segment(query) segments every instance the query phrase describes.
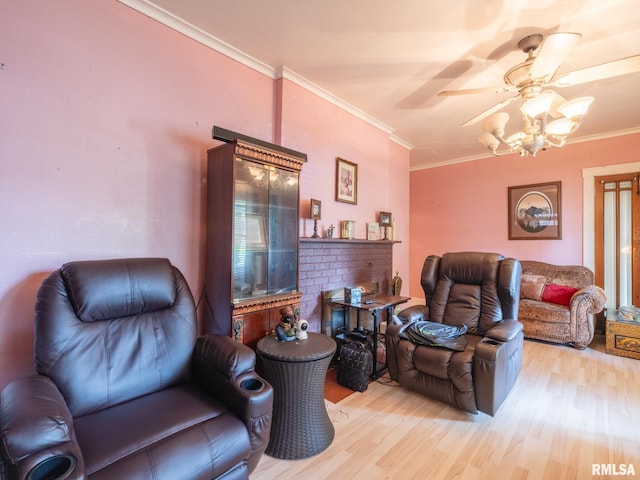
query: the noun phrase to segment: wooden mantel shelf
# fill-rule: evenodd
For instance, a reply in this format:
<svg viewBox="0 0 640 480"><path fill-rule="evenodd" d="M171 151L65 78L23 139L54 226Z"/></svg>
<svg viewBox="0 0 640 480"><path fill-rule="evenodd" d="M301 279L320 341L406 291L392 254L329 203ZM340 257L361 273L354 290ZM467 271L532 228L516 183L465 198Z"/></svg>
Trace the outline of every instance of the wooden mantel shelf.
<svg viewBox="0 0 640 480"><path fill-rule="evenodd" d="M333 243L370 244L390 244L401 243L401 241L383 240L352 239L330 238L322 238L300 237L300 242L306 242L329 243Z"/></svg>

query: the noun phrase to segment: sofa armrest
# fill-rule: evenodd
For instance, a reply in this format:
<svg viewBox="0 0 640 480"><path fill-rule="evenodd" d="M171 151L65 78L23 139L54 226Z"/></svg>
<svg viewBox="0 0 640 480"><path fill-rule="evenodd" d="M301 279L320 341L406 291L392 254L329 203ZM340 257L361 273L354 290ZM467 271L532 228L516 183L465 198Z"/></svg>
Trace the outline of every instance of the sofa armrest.
<svg viewBox="0 0 640 480"><path fill-rule="evenodd" d="M485 337L502 342L508 342L515 338L519 333L523 331L523 326L521 322L511 319L507 319L502 321L485 333Z"/></svg>
<svg viewBox="0 0 640 480"><path fill-rule="evenodd" d="M68 471L68 479L85 479L84 461L75 437L72 417L62 395L55 385L48 377L37 375L16 379L6 386L0 397L0 424L2 439L0 446L0 453L5 462L9 479L37 478L56 478Z"/></svg>
<svg viewBox="0 0 640 480"><path fill-rule="evenodd" d="M256 355L252 349L226 336L214 334L209 334L197 339L193 360L195 380L204 390L230 408L245 424L250 434L252 454L248 462L250 473L254 469L269 440L273 405L273 387L255 372Z"/></svg>
<svg viewBox="0 0 640 480"><path fill-rule="evenodd" d="M589 285L582 288L575 292L570 301L570 309L581 309L586 314L596 314L601 312L605 307L606 299L606 295L603 289L595 285Z"/></svg>

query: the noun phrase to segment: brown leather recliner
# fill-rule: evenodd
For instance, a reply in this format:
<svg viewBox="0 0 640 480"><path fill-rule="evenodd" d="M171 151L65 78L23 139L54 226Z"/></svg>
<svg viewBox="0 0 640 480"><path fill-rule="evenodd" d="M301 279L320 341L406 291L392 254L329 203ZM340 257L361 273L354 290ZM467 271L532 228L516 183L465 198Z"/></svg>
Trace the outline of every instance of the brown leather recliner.
<svg viewBox="0 0 640 480"><path fill-rule="evenodd" d="M37 478L92 479L235 479L246 478L255 467L269 440L273 399L273 388L255 373L255 352L225 336L208 335L197 338L197 324L193 297L181 273L166 259L145 258L74 262L63 265L43 282L37 296L35 326L35 356L37 375L15 380L4 389L0 398L2 443L0 449L10 479Z"/></svg>
<svg viewBox="0 0 640 480"><path fill-rule="evenodd" d="M388 367L391 379L399 382L402 386L473 414L481 411L493 417L514 386L521 368L523 344L522 324L517 321L521 270L520 261L505 258L500 254L472 252L459 252L427 257L422 270L421 281L427 304L409 307L397 315L401 322L388 326L386 334ZM406 338L405 333L412 323L424 320L457 327L467 326L461 352L442 346L423 345Z"/></svg>

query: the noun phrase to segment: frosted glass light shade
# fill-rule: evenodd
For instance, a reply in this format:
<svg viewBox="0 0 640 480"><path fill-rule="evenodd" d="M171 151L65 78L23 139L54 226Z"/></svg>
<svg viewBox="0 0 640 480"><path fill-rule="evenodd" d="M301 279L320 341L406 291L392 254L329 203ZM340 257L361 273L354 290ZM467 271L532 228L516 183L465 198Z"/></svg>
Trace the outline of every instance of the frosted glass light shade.
<svg viewBox="0 0 640 480"><path fill-rule="evenodd" d="M486 132L484 133L478 137L478 141L490 150L494 152L497 148L499 144L499 142L496 137L495 137L490 133Z"/></svg>
<svg viewBox="0 0 640 480"><path fill-rule="evenodd" d="M547 114L551 110L551 106L556 96L551 92L546 92L529 99L524 102L521 107L521 111L525 114L533 118L537 118L541 115Z"/></svg>
<svg viewBox="0 0 640 480"><path fill-rule="evenodd" d="M500 135L504 135L504 129L509 119L509 114L502 112L491 115L482 122L481 126L482 130L490 134L495 132Z"/></svg>
<svg viewBox="0 0 640 480"><path fill-rule="evenodd" d="M580 97L566 102L558 107L558 110L561 114L570 119L583 117L586 113L594 98L589 96L584 97Z"/></svg>
<svg viewBox="0 0 640 480"><path fill-rule="evenodd" d="M570 134L573 130L575 124L570 119L566 118L560 118L548 124L545 131L549 134L557 136L565 136Z"/></svg>

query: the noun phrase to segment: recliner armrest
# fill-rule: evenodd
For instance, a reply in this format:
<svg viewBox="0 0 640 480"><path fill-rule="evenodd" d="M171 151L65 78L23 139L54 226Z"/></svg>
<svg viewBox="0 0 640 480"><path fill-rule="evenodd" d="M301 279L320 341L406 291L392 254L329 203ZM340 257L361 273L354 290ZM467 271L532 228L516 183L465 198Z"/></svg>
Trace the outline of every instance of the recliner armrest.
<svg viewBox="0 0 640 480"><path fill-rule="evenodd" d="M197 339L194 356L194 373L198 384L210 394L221 401L242 418L257 418L271 414L273 402L273 390L270 384L255 372L256 353L250 348L226 336L214 334L209 334Z"/></svg>
<svg viewBox="0 0 640 480"><path fill-rule="evenodd" d="M60 474L70 470L69 480L85 478L83 456L75 438L72 416L61 393L53 382L47 376L33 375L15 380L7 385L0 396L1 443L0 450L1 455L6 461L9 478L26 478L30 471L35 478L50 478L53 470Z"/></svg>
<svg viewBox="0 0 640 480"><path fill-rule="evenodd" d="M415 305L405 308L396 315L403 323L408 323L416 321L425 320L429 319L429 308L425 305Z"/></svg>
<svg viewBox="0 0 640 480"><path fill-rule="evenodd" d="M204 390L230 408L245 424L250 434L252 453L248 463L250 473L254 469L269 440L273 406L273 387L255 371L256 356L252 349L226 336L214 334L208 334L197 339L193 361L195 380Z"/></svg>
<svg viewBox="0 0 640 480"><path fill-rule="evenodd" d="M523 329L522 323L516 320L511 319L507 319L502 321L485 333L485 337L502 342L506 342L510 341L518 335Z"/></svg>

